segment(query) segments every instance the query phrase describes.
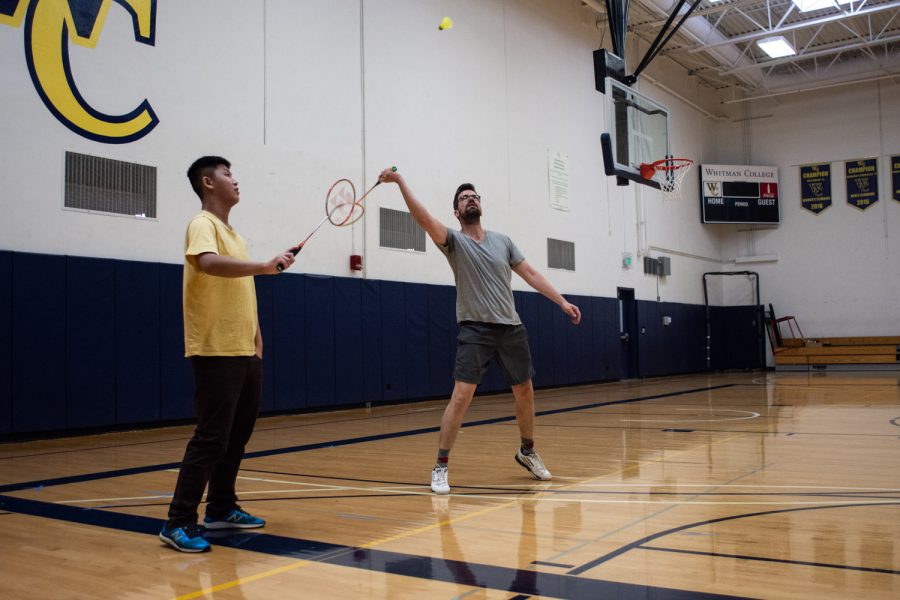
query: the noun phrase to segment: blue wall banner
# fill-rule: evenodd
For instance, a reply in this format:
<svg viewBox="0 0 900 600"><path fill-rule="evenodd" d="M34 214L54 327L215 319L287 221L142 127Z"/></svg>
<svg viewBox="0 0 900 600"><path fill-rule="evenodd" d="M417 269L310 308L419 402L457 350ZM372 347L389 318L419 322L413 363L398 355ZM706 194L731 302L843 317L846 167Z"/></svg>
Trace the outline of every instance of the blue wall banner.
<svg viewBox="0 0 900 600"><path fill-rule="evenodd" d="M801 202L802 208L817 214L830 207L832 203L831 178L831 163L823 163L822 164L800 165Z"/></svg>
<svg viewBox="0 0 900 600"><path fill-rule="evenodd" d="M878 202L878 191L877 158L868 158L845 162L845 171L847 195L847 202L863 211Z"/></svg>
<svg viewBox="0 0 900 600"><path fill-rule="evenodd" d="M892 192L892 198L896 201L900 202L900 155L891 156L891 170Z"/></svg>

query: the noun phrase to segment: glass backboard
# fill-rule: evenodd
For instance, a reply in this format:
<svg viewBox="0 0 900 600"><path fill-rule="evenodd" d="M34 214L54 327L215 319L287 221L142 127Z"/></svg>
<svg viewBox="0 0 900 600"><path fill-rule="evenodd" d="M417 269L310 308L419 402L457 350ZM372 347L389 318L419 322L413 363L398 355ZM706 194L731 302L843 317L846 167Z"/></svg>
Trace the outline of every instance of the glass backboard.
<svg viewBox="0 0 900 600"><path fill-rule="evenodd" d="M641 174L641 164L649 164L670 156L668 120L669 112L667 108L623 84L609 77L606 79L607 91L607 132L601 138L603 150L605 171L608 176L617 176L619 185L626 185L629 180L659 189L659 183L645 178Z"/></svg>

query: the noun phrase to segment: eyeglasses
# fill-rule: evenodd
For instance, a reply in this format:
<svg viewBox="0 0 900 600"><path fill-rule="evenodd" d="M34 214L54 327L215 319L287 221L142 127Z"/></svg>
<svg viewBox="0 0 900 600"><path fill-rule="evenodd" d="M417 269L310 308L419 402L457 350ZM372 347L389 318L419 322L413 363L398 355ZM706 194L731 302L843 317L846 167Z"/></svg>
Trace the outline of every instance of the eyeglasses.
<svg viewBox="0 0 900 600"><path fill-rule="evenodd" d="M478 195L465 195L463 196L459 196L458 200L460 201L464 201L473 200L480 201L482 196Z"/></svg>

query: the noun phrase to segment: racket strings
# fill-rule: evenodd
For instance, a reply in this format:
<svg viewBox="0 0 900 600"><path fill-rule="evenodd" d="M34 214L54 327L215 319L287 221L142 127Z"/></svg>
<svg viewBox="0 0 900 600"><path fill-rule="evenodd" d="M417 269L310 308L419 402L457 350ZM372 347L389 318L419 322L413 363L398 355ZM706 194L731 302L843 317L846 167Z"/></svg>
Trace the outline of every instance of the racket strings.
<svg viewBox="0 0 900 600"><path fill-rule="evenodd" d="M363 216L364 212L364 206L357 201L355 189L352 183L348 180L344 179L333 184L326 198L326 214L329 221L336 226L345 226L353 224Z"/></svg>

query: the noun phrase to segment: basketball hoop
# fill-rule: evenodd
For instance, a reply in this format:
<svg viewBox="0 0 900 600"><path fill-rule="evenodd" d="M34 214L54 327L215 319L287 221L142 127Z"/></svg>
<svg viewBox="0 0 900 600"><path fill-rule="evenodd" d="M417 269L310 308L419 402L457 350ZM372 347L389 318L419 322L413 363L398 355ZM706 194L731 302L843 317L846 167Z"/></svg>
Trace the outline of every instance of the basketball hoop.
<svg viewBox="0 0 900 600"><path fill-rule="evenodd" d="M660 184L663 199L667 201L679 198L681 185L684 177L694 163L692 159L668 157L649 164L643 163L640 167L641 176L645 179L655 181Z"/></svg>

